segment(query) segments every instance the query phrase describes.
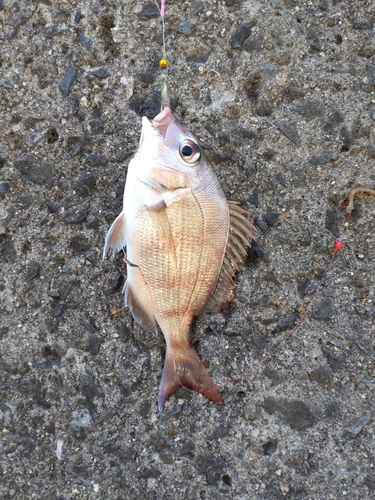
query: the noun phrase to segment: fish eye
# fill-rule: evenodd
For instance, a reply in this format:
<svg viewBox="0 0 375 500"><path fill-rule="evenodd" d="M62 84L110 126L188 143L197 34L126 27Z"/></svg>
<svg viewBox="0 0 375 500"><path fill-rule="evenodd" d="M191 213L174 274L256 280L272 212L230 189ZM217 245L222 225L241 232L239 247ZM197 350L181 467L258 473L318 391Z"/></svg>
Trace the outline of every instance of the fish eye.
<svg viewBox="0 0 375 500"><path fill-rule="evenodd" d="M200 149L194 141L187 139L182 142L181 143L179 147L179 152L181 157L183 161L189 164L191 164L195 163L200 159L201 155Z"/></svg>

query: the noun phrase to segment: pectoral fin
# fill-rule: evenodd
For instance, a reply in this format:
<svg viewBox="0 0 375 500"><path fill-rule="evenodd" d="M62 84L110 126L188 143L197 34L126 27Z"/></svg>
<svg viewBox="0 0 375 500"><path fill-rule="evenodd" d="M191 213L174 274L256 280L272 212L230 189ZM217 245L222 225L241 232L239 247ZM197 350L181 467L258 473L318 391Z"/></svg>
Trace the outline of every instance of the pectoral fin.
<svg viewBox="0 0 375 500"><path fill-rule="evenodd" d="M175 257L175 247L172 233L166 209L166 205L164 201L161 201L158 205L147 207L147 209L156 226L159 228L160 233L162 237L167 251Z"/></svg>
<svg viewBox="0 0 375 500"><path fill-rule="evenodd" d="M126 238L125 234L126 228L126 224L125 215L122 211L115 220L111 226L108 232L105 240L105 244L103 252L103 259L107 254L111 253L114 255L126 246Z"/></svg>
<svg viewBox="0 0 375 500"><path fill-rule="evenodd" d="M124 286L124 298L125 306L129 308L134 319L141 327L149 331L156 331L156 323L154 318L140 303L134 295L127 280Z"/></svg>
<svg viewBox="0 0 375 500"><path fill-rule="evenodd" d="M255 230L254 226L246 217L247 212L239 206L238 202L229 201L230 222L230 226L227 244L222 266L215 288L205 304L204 312L219 312L232 300L234 292L234 285L233 278L238 268L238 264L242 262L246 255L246 247L250 247L250 241L253 237L252 230Z"/></svg>

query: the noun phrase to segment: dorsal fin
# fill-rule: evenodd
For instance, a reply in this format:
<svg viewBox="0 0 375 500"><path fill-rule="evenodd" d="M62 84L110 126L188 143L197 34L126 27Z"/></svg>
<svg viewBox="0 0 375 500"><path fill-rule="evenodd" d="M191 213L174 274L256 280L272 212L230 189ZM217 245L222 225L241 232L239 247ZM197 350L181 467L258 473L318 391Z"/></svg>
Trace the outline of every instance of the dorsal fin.
<svg viewBox="0 0 375 500"><path fill-rule="evenodd" d="M156 331L156 324L155 320L142 306L139 302L134 295L128 282L126 281L123 289L125 306L129 308L134 319L140 326L149 331L154 332Z"/></svg>
<svg viewBox="0 0 375 500"><path fill-rule="evenodd" d="M220 312L225 306L229 302L233 299L234 291L234 285L233 278L238 268L238 264L243 261L246 255L246 247L250 247L250 241L253 237L252 230L256 229L246 216L248 212L241 208L237 202L228 201L230 220L230 226L227 244L222 266L215 288L208 299L204 307L204 312Z"/></svg>

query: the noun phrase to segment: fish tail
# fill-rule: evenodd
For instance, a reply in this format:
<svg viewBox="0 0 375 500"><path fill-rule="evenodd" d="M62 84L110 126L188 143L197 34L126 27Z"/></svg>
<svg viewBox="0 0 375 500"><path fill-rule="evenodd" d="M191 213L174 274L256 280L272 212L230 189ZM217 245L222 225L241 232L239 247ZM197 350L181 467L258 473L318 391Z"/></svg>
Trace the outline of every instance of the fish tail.
<svg viewBox="0 0 375 500"><path fill-rule="evenodd" d="M163 411L165 403L174 392L181 386L186 386L203 395L214 403L222 404L222 398L215 384L205 368L194 347L191 347L185 350L180 350L169 347L167 349L163 374L160 386L158 402L159 411Z"/></svg>

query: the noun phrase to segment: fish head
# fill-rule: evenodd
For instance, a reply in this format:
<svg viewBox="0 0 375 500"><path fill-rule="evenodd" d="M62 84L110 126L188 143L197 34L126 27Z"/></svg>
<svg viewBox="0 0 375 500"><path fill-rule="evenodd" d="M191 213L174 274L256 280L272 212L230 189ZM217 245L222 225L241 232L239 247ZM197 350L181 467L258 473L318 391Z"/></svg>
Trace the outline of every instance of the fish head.
<svg viewBox="0 0 375 500"><path fill-rule="evenodd" d="M202 165L203 156L197 140L192 133L182 126L168 107L162 110L151 122L144 116L142 122L142 131L139 148L137 154L138 159L137 166L137 177L142 182L157 190L173 190L192 186L196 180Z"/></svg>

